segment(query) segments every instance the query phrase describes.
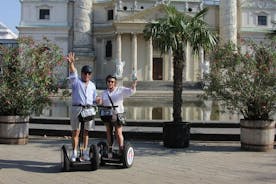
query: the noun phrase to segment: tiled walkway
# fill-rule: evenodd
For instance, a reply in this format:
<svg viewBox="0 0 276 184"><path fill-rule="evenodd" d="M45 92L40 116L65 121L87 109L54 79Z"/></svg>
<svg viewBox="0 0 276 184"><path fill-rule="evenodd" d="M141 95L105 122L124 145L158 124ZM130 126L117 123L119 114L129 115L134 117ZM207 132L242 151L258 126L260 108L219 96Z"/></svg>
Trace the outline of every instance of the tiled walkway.
<svg viewBox="0 0 276 184"><path fill-rule="evenodd" d="M126 169L122 169L112 166L105 166L95 171L60 172L60 147L64 144L70 145L70 139L54 137L37 137L31 136L27 145L8 145L0 144L0 184L48 184L52 183L57 184L85 184L89 183L98 184L158 184L166 183L171 184L232 184L236 183L243 184L261 184L265 183L270 184L276 183L276 151L264 153L260 152L245 152L240 150L239 142L196 142L192 141L190 147L183 149L172 149L164 148L161 142L131 141L135 149L135 162L132 168ZM90 143L100 141L92 139Z"/></svg>

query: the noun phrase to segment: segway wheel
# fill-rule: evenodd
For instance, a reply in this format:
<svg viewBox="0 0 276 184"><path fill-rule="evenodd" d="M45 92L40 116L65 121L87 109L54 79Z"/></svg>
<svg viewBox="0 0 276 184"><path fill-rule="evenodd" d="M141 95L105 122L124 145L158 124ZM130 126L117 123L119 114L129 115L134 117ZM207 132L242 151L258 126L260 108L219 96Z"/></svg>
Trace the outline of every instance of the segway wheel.
<svg viewBox="0 0 276 184"><path fill-rule="evenodd" d="M61 170L66 172L70 171L70 162L67 152L67 148L64 144L61 149Z"/></svg>
<svg viewBox="0 0 276 184"><path fill-rule="evenodd" d="M100 161L100 165L103 166L107 163L103 160L103 157L107 157L107 150L108 152L107 147L107 143L102 141L97 144L97 145L99 149L99 152L101 156Z"/></svg>
<svg viewBox="0 0 276 184"><path fill-rule="evenodd" d="M99 168L100 160L99 155L99 151L97 146L93 144L93 145L90 146L90 152L89 156L90 154L91 164L91 168L93 171L98 169Z"/></svg>
<svg viewBox="0 0 276 184"><path fill-rule="evenodd" d="M133 165L134 159L134 149L131 145L130 143L126 143L124 147L122 158L123 166L125 168L129 168Z"/></svg>

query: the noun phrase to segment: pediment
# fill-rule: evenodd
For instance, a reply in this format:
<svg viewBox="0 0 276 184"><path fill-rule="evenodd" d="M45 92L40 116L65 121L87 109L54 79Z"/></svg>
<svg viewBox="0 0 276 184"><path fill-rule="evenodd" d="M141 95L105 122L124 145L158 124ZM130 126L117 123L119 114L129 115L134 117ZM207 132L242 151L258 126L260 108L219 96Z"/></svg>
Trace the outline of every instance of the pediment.
<svg viewBox="0 0 276 184"><path fill-rule="evenodd" d="M17 35L10 30L7 26L0 22L0 39L16 39L17 37Z"/></svg>
<svg viewBox="0 0 276 184"><path fill-rule="evenodd" d="M143 23L151 22L157 19L165 16L166 14L165 5L161 4L154 7L150 8L149 8L126 17L120 18L121 19L117 22L138 22L140 23L145 22Z"/></svg>
<svg viewBox="0 0 276 184"><path fill-rule="evenodd" d="M7 26L6 26L2 23L0 21L0 29L8 29Z"/></svg>

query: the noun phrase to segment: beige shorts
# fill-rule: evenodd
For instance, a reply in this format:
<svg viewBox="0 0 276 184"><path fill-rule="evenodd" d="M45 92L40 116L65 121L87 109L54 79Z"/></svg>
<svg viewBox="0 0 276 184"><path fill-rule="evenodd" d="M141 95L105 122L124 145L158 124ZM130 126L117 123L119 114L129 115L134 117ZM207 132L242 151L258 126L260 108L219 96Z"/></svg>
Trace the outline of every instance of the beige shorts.
<svg viewBox="0 0 276 184"><path fill-rule="evenodd" d="M82 107L76 106L72 106L70 117L70 122L72 130L80 130L81 126L81 124L78 117L82 109ZM92 121L86 122L85 123L84 128L85 130L89 130L90 131L95 129L95 122L93 119Z"/></svg>

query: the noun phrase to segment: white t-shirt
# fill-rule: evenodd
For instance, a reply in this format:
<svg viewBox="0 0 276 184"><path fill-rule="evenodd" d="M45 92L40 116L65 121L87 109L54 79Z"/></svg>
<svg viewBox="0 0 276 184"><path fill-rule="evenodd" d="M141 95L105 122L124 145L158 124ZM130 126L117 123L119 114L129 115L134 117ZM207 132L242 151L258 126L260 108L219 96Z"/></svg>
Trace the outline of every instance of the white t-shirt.
<svg viewBox="0 0 276 184"><path fill-rule="evenodd" d="M109 90L107 90L103 91L102 96L101 96L103 101L103 105L106 106L112 106L112 105L109 99L108 94L112 100L114 106L119 106L115 108L117 113L122 113L124 112L123 99L126 97L128 97L135 93L135 90L131 89L132 88L122 87L116 87L113 92L109 92Z"/></svg>

